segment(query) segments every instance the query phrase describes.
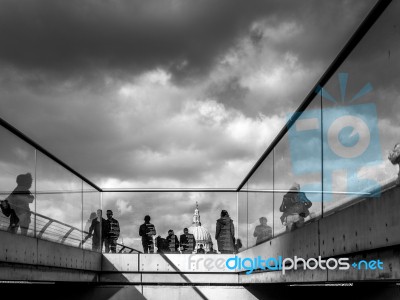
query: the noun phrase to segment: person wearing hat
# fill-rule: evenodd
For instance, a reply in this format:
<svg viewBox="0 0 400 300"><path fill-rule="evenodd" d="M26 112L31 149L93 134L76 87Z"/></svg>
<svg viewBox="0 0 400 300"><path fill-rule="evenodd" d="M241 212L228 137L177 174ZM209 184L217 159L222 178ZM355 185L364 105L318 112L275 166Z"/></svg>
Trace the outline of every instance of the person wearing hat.
<svg viewBox="0 0 400 300"><path fill-rule="evenodd" d="M221 218L217 220L216 227L216 233L215 238L217 241L218 247L218 251L224 254L234 254L235 234L233 220L229 216L228 212L225 210L221 210Z"/></svg>
<svg viewBox="0 0 400 300"><path fill-rule="evenodd" d="M111 253L116 253L116 248L118 237L119 239L120 231L119 222L115 219L113 218L113 214L112 210L107 210L106 215L107 215L107 219L105 222L106 229L105 246L105 252L108 253L111 251Z"/></svg>

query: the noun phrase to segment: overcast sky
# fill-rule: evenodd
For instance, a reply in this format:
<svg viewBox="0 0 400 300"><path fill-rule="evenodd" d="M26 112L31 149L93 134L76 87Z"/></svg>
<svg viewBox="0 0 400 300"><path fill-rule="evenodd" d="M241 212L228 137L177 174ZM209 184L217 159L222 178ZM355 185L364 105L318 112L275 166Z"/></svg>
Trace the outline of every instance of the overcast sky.
<svg viewBox="0 0 400 300"><path fill-rule="evenodd" d="M236 188L285 123L287 114L295 110L373 6L376 1L320 0L311 1L219 0L159 0L59 1L55 0L21 1L8 0L0 2L0 116L76 170L103 188L202 187ZM203 206L219 210L222 205L211 206L212 199L203 198ZM119 199L118 205L129 211L129 200ZM195 204L190 203L188 210L190 220ZM117 208L117 200L108 200L111 207ZM361 57L378 49L359 52ZM218 216L217 211L210 219L213 223ZM391 27L397 35L399 28Z"/></svg>

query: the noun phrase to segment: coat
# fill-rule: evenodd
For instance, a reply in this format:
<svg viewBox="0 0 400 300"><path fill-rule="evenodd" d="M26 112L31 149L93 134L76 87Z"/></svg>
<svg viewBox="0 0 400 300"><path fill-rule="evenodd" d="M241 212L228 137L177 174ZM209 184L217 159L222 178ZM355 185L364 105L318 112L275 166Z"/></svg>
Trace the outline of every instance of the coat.
<svg viewBox="0 0 400 300"><path fill-rule="evenodd" d="M179 247L179 243L178 239L176 235L169 235L166 239L169 248L169 252L178 252Z"/></svg>
<svg viewBox="0 0 400 300"><path fill-rule="evenodd" d="M229 252L233 253L234 251L234 242L235 244L234 237L235 233L233 221L230 217L226 216L224 216L217 220L216 225L216 233L215 238L217 241L218 246L218 250L221 252Z"/></svg>
<svg viewBox="0 0 400 300"><path fill-rule="evenodd" d="M107 234L107 227L103 225L107 224L106 223L106 221L103 217L101 222L98 221L98 218L96 218L92 220L92 223L89 229L89 233L88 237L92 236L93 237L92 242L92 244L98 246L100 245L100 241L104 241L105 238Z"/></svg>
<svg viewBox="0 0 400 300"><path fill-rule="evenodd" d="M187 233L189 234L184 234L180 235L180 246L183 248L182 251L193 252L196 245L196 243L195 238L193 234Z"/></svg>
<svg viewBox="0 0 400 300"><path fill-rule="evenodd" d="M301 192L290 192L284 195L282 203L280 207L280 211L283 212L283 213L280 219L281 219L282 223L283 223L285 218L289 215L294 214L298 214L302 217L304 218L308 216L309 215L309 211L308 209L312 206L312 202L306 197L305 193Z"/></svg>
<svg viewBox="0 0 400 300"><path fill-rule="evenodd" d="M272 229L270 226L261 224L257 226L256 227L253 234L254 237L257 237L256 244L257 245L272 238Z"/></svg>
<svg viewBox="0 0 400 300"><path fill-rule="evenodd" d="M109 239L113 239L117 240L120 234L120 230L119 223L116 219L112 218L111 219L107 219L105 222L106 230L106 234L105 238Z"/></svg>
<svg viewBox="0 0 400 300"><path fill-rule="evenodd" d="M139 229L139 234L142 238L142 243L152 242L153 238L152 236L156 235L156 230L154 225L150 223L145 223L141 225Z"/></svg>

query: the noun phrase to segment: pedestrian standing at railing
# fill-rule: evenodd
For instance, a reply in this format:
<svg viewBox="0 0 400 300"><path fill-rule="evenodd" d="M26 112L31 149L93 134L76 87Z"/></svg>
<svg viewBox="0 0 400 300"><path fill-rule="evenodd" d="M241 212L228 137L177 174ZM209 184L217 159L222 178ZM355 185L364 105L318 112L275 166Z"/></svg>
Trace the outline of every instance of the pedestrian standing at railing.
<svg viewBox="0 0 400 300"><path fill-rule="evenodd" d="M156 230L154 225L150 223L151 219L149 215L146 215L144 219L145 223L140 226L139 230L139 234L142 238L142 244L144 252L145 253L154 253L154 242L152 237L156 235Z"/></svg>
<svg viewBox="0 0 400 300"><path fill-rule="evenodd" d="M219 253L220 252L223 254L234 254L235 234L233 220L229 216L228 212L226 210L222 210L220 214L221 218L217 220L216 227L216 231L215 238L217 241Z"/></svg>
<svg viewBox="0 0 400 300"><path fill-rule="evenodd" d="M118 238L120 234L120 230L119 223L117 220L112 217L113 216L113 212L111 210L107 210L107 219L105 222L106 227L105 246L105 252L108 253L111 251L111 253L116 253L116 247Z"/></svg>
<svg viewBox="0 0 400 300"><path fill-rule="evenodd" d="M168 244L169 252L170 253L179 253L179 242L177 237L172 229L171 228L168 232L168 236L166 238Z"/></svg>
<svg viewBox="0 0 400 300"><path fill-rule="evenodd" d="M267 225L267 218L265 217L260 217L259 221L261 225L257 225L254 231L253 236L257 238L256 241L256 245L258 245L265 241L266 241L272 238L272 229L271 227Z"/></svg>
<svg viewBox="0 0 400 300"><path fill-rule="evenodd" d="M97 216L96 212L92 212L90 215L89 219L86 222L85 228L84 230L87 234L89 231L89 229L92 223L93 219L97 218Z"/></svg>
<svg viewBox="0 0 400 300"><path fill-rule="evenodd" d="M93 219L91 225L89 229L89 233L86 237L85 240L86 240L91 237L92 237L92 250L95 251L102 251L103 246L105 237L107 233L107 229L105 225L106 221L102 216L102 210L100 209L98 210L97 211L97 218Z"/></svg>
<svg viewBox="0 0 400 300"><path fill-rule="evenodd" d="M31 213L30 209L29 204L33 202L34 198L29 189L31 188L33 180L31 173L27 173L18 175L16 179L17 186L10 195L6 198L11 208L15 213L19 220L19 221L14 227L10 227L10 232L17 233L19 227L22 235L27 235L30 223L31 223Z"/></svg>
<svg viewBox="0 0 400 300"><path fill-rule="evenodd" d="M312 205L312 203L306 196L304 192L301 193L300 184L294 183L290 189L283 197L282 203L279 210L283 213L280 219L283 225L286 226L286 230L289 231L302 227L304 223L305 218L310 215L309 209Z"/></svg>
<svg viewBox="0 0 400 300"><path fill-rule="evenodd" d="M184 228L184 234L180 235L180 245L183 254L189 254L193 253L194 249L196 245L196 241L194 235L189 233L188 228Z"/></svg>

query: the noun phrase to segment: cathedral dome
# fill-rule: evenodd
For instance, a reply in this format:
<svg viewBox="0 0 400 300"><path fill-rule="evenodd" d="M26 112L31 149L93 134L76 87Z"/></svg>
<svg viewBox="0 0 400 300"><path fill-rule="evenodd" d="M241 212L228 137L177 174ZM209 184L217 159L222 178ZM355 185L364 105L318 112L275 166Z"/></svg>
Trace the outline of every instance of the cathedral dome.
<svg viewBox="0 0 400 300"><path fill-rule="evenodd" d="M189 233L193 234L196 241L196 251L199 247L200 249L200 244L202 244L205 251L207 252L210 250L210 246L212 246L212 241L211 236L207 229L201 225L200 218L200 216L198 208L198 204L196 202L196 208L193 217L193 221L192 226L188 227Z"/></svg>

